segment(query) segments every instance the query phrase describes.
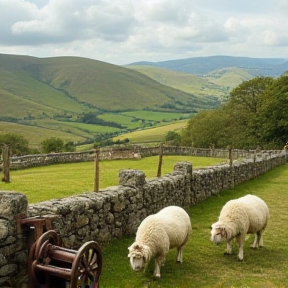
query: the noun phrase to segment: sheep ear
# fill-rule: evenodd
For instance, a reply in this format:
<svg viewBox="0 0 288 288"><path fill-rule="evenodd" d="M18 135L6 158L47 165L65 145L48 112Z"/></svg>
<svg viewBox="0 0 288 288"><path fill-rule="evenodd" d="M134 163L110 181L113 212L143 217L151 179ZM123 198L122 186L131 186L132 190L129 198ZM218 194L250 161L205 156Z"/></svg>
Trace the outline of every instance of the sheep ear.
<svg viewBox="0 0 288 288"><path fill-rule="evenodd" d="M135 245L134 248L134 249L139 250L139 245Z"/></svg>

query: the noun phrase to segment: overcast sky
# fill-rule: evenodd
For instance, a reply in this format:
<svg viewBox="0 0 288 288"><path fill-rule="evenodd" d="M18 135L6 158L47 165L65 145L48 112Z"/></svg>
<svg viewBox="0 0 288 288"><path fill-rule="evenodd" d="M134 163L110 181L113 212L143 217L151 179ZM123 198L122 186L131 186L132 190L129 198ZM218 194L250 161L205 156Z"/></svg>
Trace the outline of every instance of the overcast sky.
<svg viewBox="0 0 288 288"><path fill-rule="evenodd" d="M288 58L288 0L116 0L0 0L0 53L26 55L41 57L66 56L77 56L95 59L115 64L126 64L137 61L159 61L204 56L221 55L272 58Z"/></svg>

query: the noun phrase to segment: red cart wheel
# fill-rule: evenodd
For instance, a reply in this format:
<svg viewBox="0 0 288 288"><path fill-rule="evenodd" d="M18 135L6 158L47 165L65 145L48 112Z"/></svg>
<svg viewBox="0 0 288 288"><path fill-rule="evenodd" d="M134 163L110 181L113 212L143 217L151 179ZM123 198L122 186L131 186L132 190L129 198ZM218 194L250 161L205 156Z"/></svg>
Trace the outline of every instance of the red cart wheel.
<svg viewBox="0 0 288 288"><path fill-rule="evenodd" d="M86 287L93 288L98 288L98 283L102 268L102 256L101 251L98 245L95 241L90 241L81 246L81 247L76 254L72 266L71 275L70 288L88 288Z"/></svg>
<svg viewBox="0 0 288 288"><path fill-rule="evenodd" d="M28 263L29 267L28 266L29 279L30 285L34 288L49 288L50 286L48 276L45 272L38 271L36 276L36 268L38 263L42 263L47 256L48 246L53 244L58 245L62 244L61 238L58 235L54 230L49 230L42 235L32 246L29 255Z"/></svg>
<svg viewBox="0 0 288 288"><path fill-rule="evenodd" d="M49 244L60 246L61 246L62 242L61 239L57 233L53 230L50 230L46 232L37 240L36 244L35 253L35 259L39 260L41 258L43 259L44 246L48 245Z"/></svg>

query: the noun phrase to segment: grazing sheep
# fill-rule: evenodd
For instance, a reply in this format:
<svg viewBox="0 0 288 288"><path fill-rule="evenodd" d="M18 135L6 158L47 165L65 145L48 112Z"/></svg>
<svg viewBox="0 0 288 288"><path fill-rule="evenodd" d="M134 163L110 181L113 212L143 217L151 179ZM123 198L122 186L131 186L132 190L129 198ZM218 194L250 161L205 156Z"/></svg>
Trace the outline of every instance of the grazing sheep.
<svg viewBox="0 0 288 288"><path fill-rule="evenodd" d="M139 153L133 153L133 158L136 159L141 159L141 154Z"/></svg>
<svg viewBox="0 0 288 288"><path fill-rule="evenodd" d="M263 245L262 233L266 228L269 216L269 211L268 207L264 201L258 197L253 195L247 195L238 199L228 201L224 206L221 211L218 222L212 224L211 237L212 242L218 245L222 242L227 242L227 248L225 254L231 254L232 250L231 243L232 238L236 238L239 248L238 260L243 261L243 250L246 234L255 234L255 239L250 248L262 247Z"/></svg>
<svg viewBox="0 0 288 288"><path fill-rule="evenodd" d="M146 267L151 258L156 257L155 276L160 278L160 268L163 263L164 265L165 255L171 248L177 248L177 262L182 263L182 256L184 246L188 240L192 229L190 217L183 208L176 206L168 206L157 213L149 216L144 219L138 228L135 241L129 248L129 252L128 257L130 257L130 263L134 271L138 271Z"/></svg>

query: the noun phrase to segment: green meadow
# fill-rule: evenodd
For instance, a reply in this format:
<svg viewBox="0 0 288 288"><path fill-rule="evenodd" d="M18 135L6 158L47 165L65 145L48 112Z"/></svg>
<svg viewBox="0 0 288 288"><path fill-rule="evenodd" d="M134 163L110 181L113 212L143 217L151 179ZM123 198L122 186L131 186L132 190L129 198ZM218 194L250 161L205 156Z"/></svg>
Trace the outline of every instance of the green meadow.
<svg viewBox="0 0 288 288"><path fill-rule="evenodd" d="M114 141L118 140L122 140L126 138L128 138L130 143L134 144L139 143L141 143L164 142L166 134L170 131L174 131L178 132L185 127L186 127L188 121L186 120L182 120L174 123L156 127L152 128L149 128L141 130L123 134L113 138Z"/></svg>
<svg viewBox="0 0 288 288"><path fill-rule="evenodd" d="M0 182L0 190L14 191L21 192L27 195L29 203L34 203L55 198L60 198L85 192L92 192L94 188L95 171L94 166L94 162L81 162L83 163L61 164L32 168L10 172L11 183ZM121 169L138 169L143 171L148 179L156 177L158 168L159 155L151 157L147 157L137 160L124 160L100 161L99 165L100 173L99 177L100 181L100 189L104 189L110 186L114 186L119 184L118 176ZM224 159L186 156L164 156L162 166L162 175L172 171L175 163L181 161L188 161L192 163L194 168L218 164Z"/></svg>

